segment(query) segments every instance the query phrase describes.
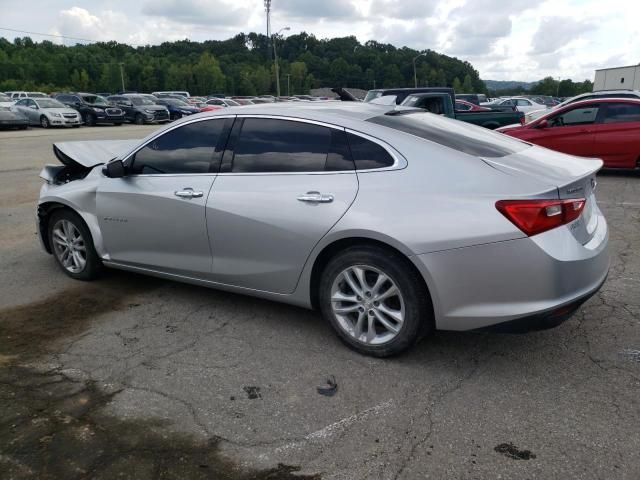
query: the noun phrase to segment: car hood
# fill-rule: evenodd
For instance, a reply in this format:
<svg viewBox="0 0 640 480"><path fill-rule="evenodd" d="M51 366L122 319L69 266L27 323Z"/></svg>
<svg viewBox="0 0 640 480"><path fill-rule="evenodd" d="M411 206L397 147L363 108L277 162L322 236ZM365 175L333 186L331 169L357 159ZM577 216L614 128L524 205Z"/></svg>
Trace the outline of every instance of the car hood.
<svg viewBox="0 0 640 480"><path fill-rule="evenodd" d="M168 109L164 106L160 105L141 105L137 107L147 110L158 111L162 111Z"/></svg>
<svg viewBox="0 0 640 480"><path fill-rule="evenodd" d="M77 116L78 112L76 110L69 108L44 108L43 110L47 113L51 113L70 114L76 114Z"/></svg>
<svg viewBox="0 0 640 480"><path fill-rule="evenodd" d="M106 163L111 160L122 156L126 154L140 142L139 140L101 140L99 141L81 141L61 142L53 144L53 149L54 153L61 163L68 166L80 166L89 168L97 165Z"/></svg>

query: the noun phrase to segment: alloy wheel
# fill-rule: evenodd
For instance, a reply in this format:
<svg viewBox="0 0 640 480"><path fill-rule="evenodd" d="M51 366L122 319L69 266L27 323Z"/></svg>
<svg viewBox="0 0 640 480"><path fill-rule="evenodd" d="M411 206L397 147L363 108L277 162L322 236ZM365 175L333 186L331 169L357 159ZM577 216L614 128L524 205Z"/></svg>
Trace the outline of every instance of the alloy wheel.
<svg viewBox="0 0 640 480"><path fill-rule="evenodd" d="M49 122L46 116L42 116L40 122L41 126L44 128L48 128L49 126Z"/></svg>
<svg viewBox="0 0 640 480"><path fill-rule="evenodd" d="M52 232L52 239L55 254L63 267L71 273L79 273L83 271L86 265L87 257L86 244L79 229L70 221L64 219L60 219L54 226Z"/></svg>
<svg viewBox="0 0 640 480"><path fill-rule="evenodd" d="M359 342L370 345L377 345L386 343L394 339L401 330L405 317L405 304L401 291L391 277L375 267L364 265L355 265L347 268L338 274L333 283L331 291L331 308L339 326L352 337Z"/></svg>

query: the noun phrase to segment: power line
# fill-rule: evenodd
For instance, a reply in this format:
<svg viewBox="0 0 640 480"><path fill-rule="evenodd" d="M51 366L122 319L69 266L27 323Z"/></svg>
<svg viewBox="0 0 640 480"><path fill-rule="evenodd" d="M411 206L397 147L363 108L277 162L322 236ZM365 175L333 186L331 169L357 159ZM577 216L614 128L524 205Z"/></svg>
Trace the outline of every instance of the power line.
<svg viewBox="0 0 640 480"><path fill-rule="evenodd" d="M37 32L14 29L10 28L0 27L0 30L13 32L18 33L43 36L57 38L75 40L88 42L95 43L108 43L105 41L68 36L64 35L52 34ZM141 44L131 44L126 44L126 45L135 46L146 46Z"/></svg>

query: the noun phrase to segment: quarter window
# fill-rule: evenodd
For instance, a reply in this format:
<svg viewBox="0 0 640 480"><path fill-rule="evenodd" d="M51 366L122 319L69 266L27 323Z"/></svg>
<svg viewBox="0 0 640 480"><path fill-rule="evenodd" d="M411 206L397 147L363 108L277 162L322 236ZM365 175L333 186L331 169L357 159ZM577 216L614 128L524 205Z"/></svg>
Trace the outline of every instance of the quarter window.
<svg viewBox="0 0 640 480"><path fill-rule="evenodd" d="M273 119L247 118L243 123L238 141L234 148L232 172L244 173L273 172L303 172L324 171L331 143L331 129L317 125L294 121Z"/></svg>
<svg viewBox="0 0 640 480"><path fill-rule="evenodd" d="M136 153L130 168L132 173L137 174L196 174L209 172L216 148L224 128L225 119L217 119L191 123L167 132L154 140Z"/></svg>
<svg viewBox="0 0 640 480"><path fill-rule="evenodd" d="M352 134L348 134L349 147L357 170L363 170L389 167L394 164L394 159L383 147L376 143L360 136Z"/></svg>
<svg viewBox="0 0 640 480"><path fill-rule="evenodd" d="M619 103L617 104L608 104L607 106L603 123L640 122L640 105L632 104Z"/></svg>

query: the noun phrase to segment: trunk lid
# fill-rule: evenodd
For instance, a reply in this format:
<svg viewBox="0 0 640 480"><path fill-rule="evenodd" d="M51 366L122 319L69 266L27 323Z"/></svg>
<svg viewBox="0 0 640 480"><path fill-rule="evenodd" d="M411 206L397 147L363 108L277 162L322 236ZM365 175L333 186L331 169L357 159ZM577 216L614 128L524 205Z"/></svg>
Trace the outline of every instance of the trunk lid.
<svg viewBox="0 0 640 480"><path fill-rule="evenodd" d="M110 160L125 155L140 142L138 140L103 140L99 141L81 141L61 142L53 144L53 149L54 153L60 162L69 167L81 167L90 168L100 164L106 163Z"/></svg>
<svg viewBox="0 0 640 480"><path fill-rule="evenodd" d="M516 177L528 176L556 187L558 198L562 199L583 198L587 200L584 209L579 218L567 226L578 241L583 244L589 243L595 232L598 224L598 211L594 191L596 187L596 173L602 168L603 162L599 159L586 158L573 156L538 147L532 147L505 157L491 158L482 158L485 162L503 172Z"/></svg>

